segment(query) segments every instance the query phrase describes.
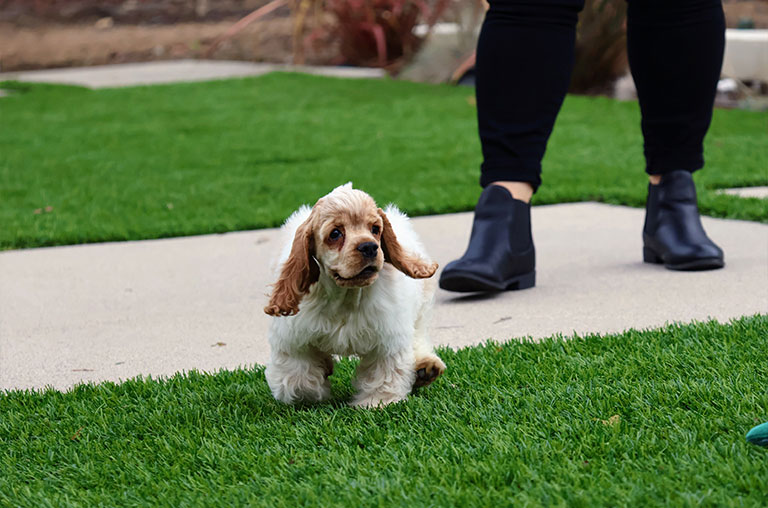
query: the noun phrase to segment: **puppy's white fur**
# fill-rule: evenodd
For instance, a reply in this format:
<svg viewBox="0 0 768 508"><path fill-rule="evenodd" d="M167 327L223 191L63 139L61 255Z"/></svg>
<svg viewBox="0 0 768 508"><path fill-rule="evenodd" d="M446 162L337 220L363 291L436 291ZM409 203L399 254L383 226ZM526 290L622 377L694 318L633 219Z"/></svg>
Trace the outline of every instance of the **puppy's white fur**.
<svg viewBox="0 0 768 508"><path fill-rule="evenodd" d="M430 277L436 268L435 264L426 264L432 268L412 279L387 261L383 263L374 282L364 287L339 287L337 275L329 267L338 262L339 252L320 248L310 254L330 258L312 257L319 271L317 279L301 297L297 313L273 318L269 333L271 358L266 370L266 379L275 398L288 404L300 401L322 401L330 396L329 376L333 369L333 355L360 356L355 383L357 392L351 404L366 407L377 407L405 399L417 381L417 369L426 369L436 377L444 371L445 365L434 353L427 334L429 316L436 284ZM384 211L384 227L390 226L403 251L413 258L427 263L428 257L406 215L390 204ZM288 218L282 229L285 235L285 243L275 268L275 276L284 276L284 268L295 247L302 225L309 224L313 209L305 205ZM365 199L374 201L348 184L337 188L319 201L315 208L332 204L343 207L370 206ZM382 234L381 251L386 251Z"/></svg>

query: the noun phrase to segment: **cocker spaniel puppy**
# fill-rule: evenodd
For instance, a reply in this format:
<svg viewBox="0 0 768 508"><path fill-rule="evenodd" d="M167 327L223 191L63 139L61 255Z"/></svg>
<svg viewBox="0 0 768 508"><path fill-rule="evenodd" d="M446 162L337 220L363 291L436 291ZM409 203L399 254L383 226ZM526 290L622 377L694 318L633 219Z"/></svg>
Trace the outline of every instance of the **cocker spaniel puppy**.
<svg viewBox="0 0 768 508"><path fill-rule="evenodd" d="M360 357L355 384L357 392L350 404L365 407L377 407L405 399L413 388L429 384L445 370L445 364L434 353L427 335L429 313L436 284L431 278L438 265L429 261L407 217L391 204L384 212L367 193L354 189L349 183L320 198L311 210L306 204L288 218L283 227L287 240L277 266L277 279L265 312L275 317L269 331L271 357L266 369L266 379L275 398L285 403L322 401L330 396L330 377L334 364L333 355L356 355Z"/></svg>

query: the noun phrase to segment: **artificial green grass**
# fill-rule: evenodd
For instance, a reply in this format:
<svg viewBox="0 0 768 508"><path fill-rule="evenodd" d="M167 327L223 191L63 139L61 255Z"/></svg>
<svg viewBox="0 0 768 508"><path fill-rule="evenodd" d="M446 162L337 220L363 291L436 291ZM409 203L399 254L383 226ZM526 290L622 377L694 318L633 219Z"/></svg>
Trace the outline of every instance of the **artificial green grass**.
<svg viewBox="0 0 768 508"><path fill-rule="evenodd" d="M0 85L16 92L0 101L0 249L200 234L276 226L301 203L312 202L335 186L351 180L383 204L392 200L412 215L472 210L478 194L480 151L471 89L381 80L348 80L291 74L271 74L258 78L93 91L77 87L4 83ZM646 186L637 104L602 98L567 97L544 162L544 182L534 204L589 200L643 206ZM701 209L706 215L768 221L768 202L714 194L714 188L768 184L768 140L765 114L717 109L706 145L707 170L698 173Z"/></svg>
<svg viewBox="0 0 768 508"><path fill-rule="evenodd" d="M768 495L768 450L746 443L745 432L768 417L768 315L741 318L727 325L710 322L614 335L485 346L441 353L449 368L442 378L407 401L375 411L347 408L354 362L342 361L332 377L334 400L317 406L289 407L273 401L260 368L210 374L191 373L164 380L137 380L78 387L67 393L14 391L0 394L0 506L357 506L646 506L764 506Z"/></svg>

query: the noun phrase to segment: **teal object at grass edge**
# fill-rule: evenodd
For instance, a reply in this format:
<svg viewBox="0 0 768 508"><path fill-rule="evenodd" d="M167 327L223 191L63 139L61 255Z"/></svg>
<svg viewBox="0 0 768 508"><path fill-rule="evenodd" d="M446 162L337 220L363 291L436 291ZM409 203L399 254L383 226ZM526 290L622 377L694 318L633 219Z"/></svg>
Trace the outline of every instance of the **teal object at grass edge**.
<svg viewBox="0 0 768 508"><path fill-rule="evenodd" d="M746 436L747 441L751 443L756 445L768 447L768 421L751 429Z"/></svg>

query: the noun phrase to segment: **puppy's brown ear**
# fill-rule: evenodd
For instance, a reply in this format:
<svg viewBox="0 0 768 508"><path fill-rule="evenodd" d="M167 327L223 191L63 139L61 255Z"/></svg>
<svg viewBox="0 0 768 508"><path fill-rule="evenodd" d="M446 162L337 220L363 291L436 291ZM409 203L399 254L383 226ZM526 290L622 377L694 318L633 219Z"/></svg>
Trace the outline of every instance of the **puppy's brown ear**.
<svg viewBox="0 0 768 508"><path fill-rule="evenodd" d="M379 208L378 213L383 222L382 235L382 242L381 243L385 261L390 263L396 268L408 276L415 279L428 278L434 274L438 267L438 263L430 263L421 259L421 258L406 251L398 241L390 223L384 211Z"/></svg>
<svg viewBox="0 0 768 508"><path fill-rule="evenodd" d="M299 310L299 304L303 296L309 292L310 286L319 279L319 268L313 258L314 250L313 234L309 218L296 231L289 257L283 264L279 278L274 285L269 303L264 309L265 313L275 316L286 316L295 315Z"/></svg>

